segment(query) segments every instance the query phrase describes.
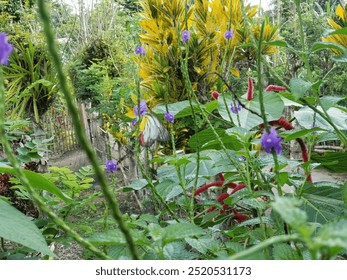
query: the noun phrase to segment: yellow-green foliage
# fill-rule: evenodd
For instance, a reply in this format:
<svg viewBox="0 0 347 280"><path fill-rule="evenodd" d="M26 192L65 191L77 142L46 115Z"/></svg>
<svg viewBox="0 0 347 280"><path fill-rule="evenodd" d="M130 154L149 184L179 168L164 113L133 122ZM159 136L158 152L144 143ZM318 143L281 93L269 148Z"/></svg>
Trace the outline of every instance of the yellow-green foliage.
<svg viewBox="0 0 347 280"><path fill-rule="evenodd" d="M347 27L347 4L344 8L340 5L338 5L335 12L337 17L336 20L330 19L332 18L328 19L328 22L331 26L333 28L336 30L346 27ZM326 38L321 39L326 42L332 42L341 45L346 48L347 48L347 35L339 34L334 34L336 35L331 35ZM334 49L333 51L336 53L340 54L340 52Z"/></svg>
<svg viewBox="0 0 347 280"><path fill-rule="evenodd" d="M249 24L247 29L242 11L242 0L197 0L193 1L179 0L142 0L141 4L143 8L140 24L144 32L140 36L141 42L146 49L146 55L140 61L140 69L139 73L142 80L142 86L149 90L150 95L154 96L157 102L163 99L164 92L168 90L171 102L187 99L180 67L179 56L186 50L181 43L181 32L186 29L190 30L191 36L189 43L189 74L194 88L202 100L207 100L203 97L215 87L216 75L206 75L213 72L224 72L221 68L224 55L226 59L226 69L234 74L238 73L234 68L237 61L256 59L254 48L248 47L240 48L241 45L251 42L250 34L257 40L260 35L260 25L251 22L258 9L246 6L245 11ZM278 28L266 22L263 38L264 41L274 41L278 34ZM275 47L263 45L262 54L271 55L277 51ZM231 29L234 31L234 37L228 41L224 37L224 32Z"/></svg>

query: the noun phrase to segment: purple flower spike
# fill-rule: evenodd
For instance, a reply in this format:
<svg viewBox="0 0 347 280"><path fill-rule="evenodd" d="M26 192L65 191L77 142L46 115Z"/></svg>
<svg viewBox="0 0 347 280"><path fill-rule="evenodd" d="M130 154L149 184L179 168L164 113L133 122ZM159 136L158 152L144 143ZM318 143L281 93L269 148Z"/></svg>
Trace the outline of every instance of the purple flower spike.
<svg viewBox="0 0 347 280"><path fill-rule="evenodd" d="M0 64L7 65L8 65L8 61L9 57L13 50L13 45L12 45L8 43L8 39L6 33L2 32L1 34L0 32Z"/></svg>
<svg viewBox="0 0 347 280"><path fill-rule="evenodd" d="M166 112L164 116L164 118L168 121L172 123L174 122L174 115L172 113L168 112Z"/></svg>
<svg viewBox="0 0 347 280"><path fill-rule="evenodd" d="M186 43L190 38L190 32L188 30L184 30L182 33L182 35L181 35L183 43Z"/></svg>
<svg viewBox="0 0 347 280"><path fill-rule="evenodd" d="M142 46L138 46L137 48L136 46L135 53L138 55L142 55L143 57L146 53L146 51L144 47Z"/></svg>
<svg viewBox="0 0 347 280"><path fill-rule="evenodd" d="M229 30L224 33L224 38L227 40L231 39L234 35L234 31L233 30Z"/></svg>
<svg viewBox="0 0 347 280"><path fill-rule="evenodd" d="M238 105L236 107L232 104L231 103L230 109L232 113L236 113L240 111L241 111L242 108L240 103L238 103Z"/></svg>
<svg viewBox="0 0 347 280"><path fill-rule="evenodd" d="M106 171L109 173L113 172L111 173L113 173L117 171L117 162L114 160L107 160L106 163Z"/></svg>
<svg viewBox="0 0 347 280"><path fill-rule="evenodd" d="M132 125L135 126L136 126L137 122L138 122L137 119L133 119L132 121Z"/></svg>
<svg viewBox="0 0 347 280"><path fill-rule="evenodd" d="M140 108L138 108L138 105L135 105L134 108L134 112L135 116L142 116L140 117L144 116L144 115L148 110L147 105L145 100L142 100L140 103Z"/></svg>
<svg viewBox="0 0 347 280"><path fill-rule="evenodd" d="M264 132L264 133L261 138L261 145L266 149L264 150L268 153L271 153L271 148L274 148L276 154L280 154L282 151L282 147L281 143L282 139L279 137L277 132L275 128L272 127L270 131L270 133Z"/></svg>

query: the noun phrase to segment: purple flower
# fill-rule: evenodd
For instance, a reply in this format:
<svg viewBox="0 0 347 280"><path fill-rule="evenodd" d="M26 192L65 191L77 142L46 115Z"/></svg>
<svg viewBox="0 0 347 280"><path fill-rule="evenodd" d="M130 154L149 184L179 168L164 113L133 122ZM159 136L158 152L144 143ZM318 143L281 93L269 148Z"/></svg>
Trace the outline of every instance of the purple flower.
<svg viewBox="0 0 347 280"><path fill-rule="evenodd" d="M267 153L271 153L271 148L274 148L275 152L279 155L282 151L282 147L281 143L282 139L278 136L276 129L272 127L270 130L270 133L264 132L261 138L261 144L265 149Z"/></svg>
<svg viewBox="0 0 347 280"><path fill-rule="evenodd" d="M133 119L132 121L132 125L135 126L136 126L137 122L138 122L137 119Z"/></svg>
<svg viewBox="0 0 347 280"><path fill-rule="evenodd" d="M234 35L234 31L233 30L229 30L224 33L224 38L227 40L231 39Z"/></svg>
<svg viewBox="0 0 347 280"><path fill-rule="evenodd" d="M7 65L8 65L8 60L9 56L13 50L13 45L12 45L8 43L8 39L6 33L2 32L1 34L0 32L0 64Z"/></svg>
<svg viewBox="0 0 347 280"><path fill-rule="evenodd" d="M181 35L183 43L187 43L185 42L188 41L190 38L190 32L188 30L184 30L182 33L182 35Z"/></svg>
<svg viewBox="0 0 347 280"><path fill-rule="evenodd" d="M106 163L106 171L109 173L118 171L117 170L117 162L114 160L107 160Z"/></svg>
<svg viewBox="0 0 347 280"><path fill-rule="evenodd" d="M144 47L142 46L138 46L137 48L136 46L135 53L138 55L142 55L143 57L146 53L146 51Z"/></svg>
<svg viewBox="0 0 347 280"><path fill-rule="evenodd" d="M236 112L241 111L242 108L240 103L239 102L236 108L233 104L233 102L230 107L231 112L234 113L238 113Z"/></svg>
<svg viewBox="0 0 347 280"><path fill-rule="evenodd" d="M246 157L244 156L240 156L239 159L241 161L246 161Z"/></svg>
<svg viewBox="0 0 347 280"><path fill-rule="evenodd" d="M140 103L140 108L138 108L138 105L135 105L134 108L134 112L135 116L140 116L142 117L148 110L147 105L145 100L142 100Z"/></svg>
<svg viewBox="0 0 347 280"><path fill-rule="evenodd" d="M164 116L164 118L168 121L172 123L174 122L174 115L172 113L168 112L166 112Z"/></svg>

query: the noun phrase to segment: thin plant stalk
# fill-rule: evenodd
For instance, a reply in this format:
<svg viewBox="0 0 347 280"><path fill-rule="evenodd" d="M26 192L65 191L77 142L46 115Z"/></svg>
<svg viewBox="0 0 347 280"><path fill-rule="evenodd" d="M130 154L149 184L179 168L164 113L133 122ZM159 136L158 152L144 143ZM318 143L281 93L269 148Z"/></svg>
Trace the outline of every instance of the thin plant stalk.
<svg viewBox="0 0 347 280"><path fill-rule="evenodd" d="M112 193L110 189L104 174L104 170L100 166L96 154L86 136L85 131L80 127L79 113L73 97L68 87L66 77L64 73L60 57L57 48L52 28L50 22L50 17L44 0L38 0L39 13L42 21L45 35L49 52L56 70L61 90L65 98L66 103L73 122L74 127L76 134L81 146L84 150L92 165L97 179L100 184L102 191L111 210L112 216L116 221L120 229L124 235L133 259L139 259L139 256L137 252L133 238L127 226L122 218L122 214L120 211L118 202Z"/></svg>
<svg viewBox="0 0 347 280"><path fill-rule="evenodd" d="M85 248L92 252L101 259L112 259L106 255L92 244L86 240L70 227L61 219L47 206L45 202L36 192L23 172L14 154L9 142L6 137L4 130L5 110L5 92L3 84L3 76L2 69L0 66L0 139L2 139L2 145L5 151L9 161L11 163L17 177L29 193L31 197L42 211L46 213L52 220L58 226Z"/></svg>

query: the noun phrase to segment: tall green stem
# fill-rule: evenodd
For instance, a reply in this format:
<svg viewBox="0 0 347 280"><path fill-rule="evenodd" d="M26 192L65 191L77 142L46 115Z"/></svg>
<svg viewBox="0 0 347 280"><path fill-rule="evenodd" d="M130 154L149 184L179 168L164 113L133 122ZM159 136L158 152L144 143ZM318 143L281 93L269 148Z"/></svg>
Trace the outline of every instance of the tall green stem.
<svg viewBox="0 0 347 280"><path fill-rule="evenodd" d="M5 113L5 92L3 84L3 75L1 65L0 68L0 138L2 141L2 145L5 151L9 161L12 165L15 172L16 176L29 193L31 197L36 203L40 209L44 212L51 218L53 222L66 232L67 234L73 238L80 244L85 248L91 251L98 257L101 259L110 259L109 257L99 250L93 245L89 242L80 236L77 232L72 229L61 219L47 206L45 202L35 191L21 169L19 164L6 137L4 129Z"/></svg>
<svg viewBox="0 0 347 280"><path fill-rule="evenodd" d="M117 200L112 193L109 187L103 171L98 162L97 156L86 136L84 129L80 126L79 113L76 105L75 105L73 97L68 87L66 77L63 70L61 60L57 49L53 32L50 23L49 13L44 0L38 0L39 11L43 24L44 31L46 38L48 49L55 67L60 85L61 90L65 98L66 103L73 122L74 127L76 134L81 146L87 155L93 167L97 179L100 184L102 190L106 200L110 207L112 215L118 224L120 229L124 235L133 258L136 259L140 259L136 250L134 241L126 224L123 222L122 217Z"/></svg>

